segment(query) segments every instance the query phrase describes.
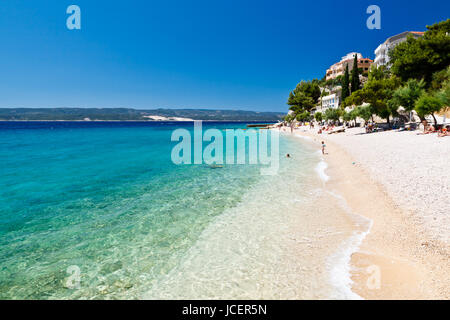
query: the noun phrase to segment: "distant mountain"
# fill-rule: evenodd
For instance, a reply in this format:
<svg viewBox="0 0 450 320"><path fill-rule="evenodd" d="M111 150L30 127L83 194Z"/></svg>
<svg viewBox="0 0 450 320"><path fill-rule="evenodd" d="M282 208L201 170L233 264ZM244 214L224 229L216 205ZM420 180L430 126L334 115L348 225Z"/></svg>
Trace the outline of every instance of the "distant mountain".
<svg viewBox="0 0 450 320"><path fill-rule="evenodd" d="M131 120L154 121L150 116L156 116L162 119L166 118L168 120L180 118L186 118L196 120L247 121L268 121L268 122L280 120L285 114L276 112L261 112L234 110L218 110L196 109L166 109L140 110L128 108L0 108L0 120L7 121L19 120L23 121L30 120L76 120L80 121L85 120L101 120L105 121L110 120L128 121Z"/></svg>

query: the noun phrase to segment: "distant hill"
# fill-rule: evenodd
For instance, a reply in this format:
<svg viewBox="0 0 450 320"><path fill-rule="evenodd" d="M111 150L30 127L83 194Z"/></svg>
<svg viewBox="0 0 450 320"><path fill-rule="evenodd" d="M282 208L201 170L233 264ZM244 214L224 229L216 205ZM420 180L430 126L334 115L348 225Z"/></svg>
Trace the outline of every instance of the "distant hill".
<svg viewBox="0 0 450 320"><path fill-rule="evenodd" d="M30 120L101 120L105 121L110 120L128 121L132 120L153 121L149 116L157 116L167 118L186 118L196 120L237 121L276 121L281 119L286 114L274 112L261 112L234 110L218 110L196 109L166 109L140 110L128 108L0 108L0 120L7 121L19 120L23 121Z"/></svg>

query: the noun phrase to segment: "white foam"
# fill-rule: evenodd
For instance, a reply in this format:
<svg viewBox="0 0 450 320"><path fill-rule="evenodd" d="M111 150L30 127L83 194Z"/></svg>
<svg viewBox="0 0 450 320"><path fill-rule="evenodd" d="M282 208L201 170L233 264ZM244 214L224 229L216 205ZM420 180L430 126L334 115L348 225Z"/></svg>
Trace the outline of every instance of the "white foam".
<svg viewBox="0 0 450 320"><path fill-rule="evenodd" d="M340 299L362 300L363 298L351 290L353 283L351 276L351 258L353 254L358 251L364 239L370 232L373 222L372 220L352 212L345 199L341 196L333 192L328 191L329 194L340 200L341 207L354 219L356 224L360 226L364 226L366 230L364 231L355 231L348 239L344 241L334 255L330 256L329 259L328 264L333 266L330 269L330 280L333 286L335 286L337 295L335 298Z"/></svg>
<svg viewBox="0 0 450 320"><path fill-rule="evenodd" d="M364 232L355 232L352 236L342 243L341 248L336 253L336 254L330 257L330 261L333 265L330 271L330 280L332 284L336 288L338 295L336 298L341 299L362 300L363 298L351 290L353 283L351 276L351 256L358 251L360 246L367 235L369 231Z"/></svg>
<svg viewBox="0 0 450 320"><path fill-rule="evenodd" d="M318 174L320 178L323 182L327 182L329 180L329 176L325 173L325 171L328 167L327 163L323 160L321 160L317 165L315 169L315 170Z"/></svg>
<svg viewBox="0 0 450 320"><path fill-rule="evenodd" d="M306 136L295 134L296 137L306 140L310 141L314 139L310 138L312 137Z"/></svg>

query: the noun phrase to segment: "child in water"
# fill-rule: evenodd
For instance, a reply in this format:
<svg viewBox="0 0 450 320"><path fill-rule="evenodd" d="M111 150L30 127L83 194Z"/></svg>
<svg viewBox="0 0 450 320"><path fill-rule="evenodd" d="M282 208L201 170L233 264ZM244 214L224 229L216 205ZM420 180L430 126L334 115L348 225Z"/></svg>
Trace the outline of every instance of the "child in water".
<svg viewBox="0 0 450 320"><path fill-rule="evenodd" d="M324 141L322 141L322 154L325 154L325 150L326 144L325 146Z"/></svg>

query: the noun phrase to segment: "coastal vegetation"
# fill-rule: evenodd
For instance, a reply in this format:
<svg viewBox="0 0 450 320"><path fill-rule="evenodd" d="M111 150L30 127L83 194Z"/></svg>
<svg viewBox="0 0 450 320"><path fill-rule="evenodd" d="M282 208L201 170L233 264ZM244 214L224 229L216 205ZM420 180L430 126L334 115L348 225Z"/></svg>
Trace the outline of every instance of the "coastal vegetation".
<svg viewBox="0 0 450 320"><path fill-rule="evenodd" d="M370 105L373 113L381 118L386 119L387 123L391 122L389 117L397 115L396 109L390 101L396 88L400 85L400 81L396 76L379 78L373 77L369 73L369 79L363 88L354 92L343 101L343 106L353 106L351 105L359 106L365 103Z"/></svg>
<svg viewBox="0 0 450 320"><path fill-rule="evenodd" d="M292 115L291 120L295 119L299 121L310 120L312 117L308 117L305 112L314 113L315 109L319 108L322 98L338 88L341 92L341 99L340 108L336 109L330 108L313 117L318 123L324 120L335 122L341 119L346 122L355 121L359 117L366 122L375 117L384 119L390 127L393 118L399 118L401 113L404 120L411 119L413 110L422 121L429 115L437 125L436 114L449 109L450 100L450 19L427 27L423 37L410 37L390 51L390 65L377 67L373 65L362 84L360 80L361 71L356 67L352 68L351 75L347 64L343 75L335 79L303 81L290 93L288 101ZM357 58L355 54L352 66L357 66Z"/></svg>
<svg viewBox="0 0 450 320"><path fill-rule="evenodd" d="M319 122L321 122L323 119L322 113L320 112L316 112L314 115L315 120Z"/></svg>
<svg viewBox="0 0 450 320"><path fill-rule="evenodd" d="M342 111L338 109L330 109L332 108L325 110L325 120L334 122L339 120L340 117L342 113Z"/></svg>
<svg viewBox="0 0 450 320"><path fill-rule="evenodd" d="M425 84L424 80L409 79L404 85L396 89L393 94L391 101L394 107L398 107L402 106L408 112L412 111L415 107L415 103L423 93L425 88Z"/></svg>
<svg viewBox="0 0 450 320"><path fill-rule="evenodd" d="M350 95L350 91L349 87L350 83L349 72L348 65L346 65L344 76L342 82L342 86L341 99L344 100Z"/></svg>
<svg viewBox="0 0 450 320"><path fill-rule="evenodd" d="M186 118L196 120L223 121L267 121L274 122L282 119L284 113L270 112L260 112L236 110L219 110L197 109L164 109L142 110L127 108L0 108L0 121L43 121L47 120L52 121L62 120L69 121L97 120L104 121L153 121L149 116L156 116L170 118Z"/></svg>
<svg viewBox="0 0 450 320"><path fill-rule="evenodd" d="M429 88L433 79L434 74L448 67L450 63L450 19L428 27L423 37L419 38L409 37L406 42L400 43L390 54L392 65L391 69L392 73L399 77L404 81L406 81L411 78L420 80L423 79Z"/></svg>
<svg viewBox="0 0 450 320"><path fill-rule="evenodd" d="M326 76L321 80L321 84L322 84L327 88L332 88L336 86L341 86L342 84L343 79L341 75L340 75L333 79L326 80Z"/></svg>
<svg viewBox="0 0 450 320"><path fill-rule="evenodd" d="M437 121L435 115L434 116L435 113L440 111L442 107L442 102L438 97L434 96L431 94L425 93L419 97L415 104L415 107L416 111L421 118L423 118L427 115L431 115L433 117L435 125L437 125Z"/></svg>
<svg viewBox="0 0 450 320"><path fill-rule="evenodd" d="M287 104L290 106L290 110L294 111L295 117L301 114L307 112L309 113L317 104L321 95L321 92L318 79L315 79L311 81L302 81L298 84L294 90L290 92Z"/></svg>
<svg viewBox="0 0 450 320"><path fill-rule="evenodd" d="M354 92L360 89L360 82L359 75L359 71L357 67L358 65L358 61L356 53L354 56L353 69L352 68L351 82L351 92Z"/></svg>

